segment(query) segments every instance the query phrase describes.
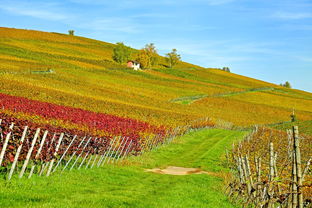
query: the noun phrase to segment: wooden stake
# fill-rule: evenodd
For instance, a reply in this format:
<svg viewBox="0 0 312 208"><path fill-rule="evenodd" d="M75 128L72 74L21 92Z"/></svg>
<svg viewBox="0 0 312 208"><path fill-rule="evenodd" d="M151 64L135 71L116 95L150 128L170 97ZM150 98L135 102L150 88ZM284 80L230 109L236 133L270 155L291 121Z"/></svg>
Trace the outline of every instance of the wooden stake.
<svg viewBox="0 0 312 208"><path fill-rule="evenodd" d="M125 148L129 138L127 137L126 141L125 141L123 146L118 156L115 161L115 162L119 162L118 161Z"/></svg>
<svg viewBox="0 0 312 208"><path fill-rule="evenodd" d="M292 192L291 190L292 196L292 206L293 208L297 208L298 201L297 192L297 171L296 166L295 151L293 151L292 162L293 162L292 167Z"/></svg>
<svg viewBox="0 0 312 208"><path fill-rule="evenodd" d="M77 169L79 170L82 166L84 163L90 152L90 149L85 155L83 158L82 162L80 164ZM90 158L91 159L93 155L91 155ZM89 159L89 161L90 161L90 160ZM88 164L87 163L87 165L88 165ZM86 165L86 167L87 167L87 166Z"/></svg>
<svg viewBox="0 0 312 208"><path fill-rule="evenodd" d="M310 158L307 162L306 166L303 172L302 179L303 182L305 177L305 176L308 172L312 159L312 157L310 157Z"/></svg>
<svg viewBox="0 0 312 208"><path fill-rule="evenodd" d="M47 162L43 164L39 173L39 176L41 176L49 165L49 162Z"/></svg>
<svg viewBox="0 0 312 208"><path fill-rule="evenodd" d="M118 152L120 148L120 147L123 142L125 138L126 137L122 137L122 141L120 143L118 147L118 149L117 149L117 145L113 151L112 152L109 158L108 157L107 165L112 158L113 152L117 153L116 152L116 148L117 150ZM115 160L115 155L114 158Z"/></svg>
<svg viewBox="0 0 312 208"><path fill-rule="evenodd" d="M92 156L93 156L92 154L89 158L89 159L85 167L86 170L91 162Z"/></svg>
<svg viewBox="0 0 312 208"><path fill-rule="evenodd" d="M57 164L53 170L52 173L56 171L57 168L60 164L68 151L75 140L77 136L78 135L75 135L68 146L63 154L59 160Z"/></svg>
<svg viewBox="0 0 312 208"><path fill-rule="evenodd" d="M108 152L104 158L104 159L101 165L102 167L104 165L107 159L111 154L111 153L115 147L112 146L116 144L114 143L117 142L117 138L116 136L114 140L114 141L111 145ZM119 137L118 137L119 140L121 138Z"/></svg>
<svg viewBox="0 0 312 208"><path fill-rule="evenodd" d="M273 180L274 182L274 152L273 143L271 142L269 146L270 159L269 164L269 179L268 196L269 194L268 208L271 208L272 206L272 202L274 191Z"/></svg>
<svg viewBox="0 0 312 208"><path fill-rule="evenodd" d="M244 177L243 165L242 162L241 157L238 157L238 161L237 159L238 163L238 166L239 176L241 183L244 183L245 182Z"/></svg>
<svg viewBox="0 0 312 208"><path fill-rule="evenodd" d="M36 132L32 141L31 147L28 152L21 171L19 175L19 178L22 178L26 169L30 158L34 147L37 139L40 132L40 128L38 128Z"/></svg>
<svg viewBox="0 0 312 208"><path fill-rule="evenodd" d="M81 155L82 155L84 150L87 146L91 140L92 138L93 137L89 137L88 141L86 143L80 153L77 157L70 169L71 171L79 159ZM96 137L95 139L97 139Z"/></svg>
<svg viewBox="0 0 312 208"><path fill-rule="evenodd" d="M117 137L116 138L115 136L113 140L110 140L110 146L107 152L107 149L102 156L99 162L98 163L98 167L103 165L105 161L107 156L112 148L113 145Z"/></svg>
<svg viewBox="0 0 312 208"><path fill-rule="evenodd" d="M91 150L89 150L83 160L79 166L79 167L82 166L82 165L89 154ZM94 150L95 153L97 150L97 146ZM94 142L98 141L97 140L97 138L96 138ZM91 159L93 155L91 155L90 157ZM101 139L100 137L99 141ZM78 167L78 169L79 169L79 168Z"/></svg>
<svg viewBox="0 0 312 208"><path fill-rule="evenodd" d="M80 147L83 143L86 138L86 137L87 136L83 137L82 141L81 141L76 149L72 154L70 158L67 162L62 170L62 172L65 170L73 158L76 154Z"/></svg>
<svg viewBox="0 0 312 208"><path fill-rule="evenodd" d="M132 144L132 140L131 140L124 154L121 158L122 161L128 154L131 148Z"/></svg>
<svg viewBox="0 0 312 208"><path fill-rule="evenodd" d="M20 144L15 155L14 160L12 165L8 176L8 180L10 180L14 172L19 156L22 149L23 143L25 139L27 133L28 127L29 126L25 126L22 135L20 142Z"/></svg>
<svg viewBox="0 0 312 208"><path fill-rule="evenodd" d="M48 133L47 129L44 133L43 137L41 141L40 146L36 154L35 159L36 160L38 159L42 150L42 148L43 146ZM35 164L33 164L30 171L28 178L31 178L32 175L35 167Z"/></svg>
<svg viewBox="0 0 312 208"><path fill-rule="evenodd" d="M49 176L52 170L53 166L54 163L59 149L61 143L64 136L64 133L61 133L60 137L57 144L55 151L53 155L53 159L50 161L49 168L47 172L47 175L45 176Z"/></svg>
<svg viewBox="0 0 312 208"><path fill-rule="evenodd" d="M3 145L0 155L0 168L2 165L3 160L4 158L5 152L9 141L12 134L12 131L10 131L6 136L6 138ZM10 129L12 130L14 125L14 123L11 123Z"/></svg>
<svg viewBox="0 0 312 208"><path fill-rule="evenodd" d="M248 181L247 183L248 195L251 195L252 186L253 182L251 176L250 168L249 163L249 162L247 154L244 158L245 165L245 169L246 169L244 173L247 175L245 175L246 177L246 181Z"/></svg>
<svg viewBox="0 0 312 208"><path fill-rule="evenodd" d="M301 157L299 141L299 135L298 126L294 126L293 128L294 138L294 143L295 157L296 165L297 179L298 187L297 185L298 201L298 206L299 208L303 208L303 201L302 186L302 178L301 161Z"/></svg>

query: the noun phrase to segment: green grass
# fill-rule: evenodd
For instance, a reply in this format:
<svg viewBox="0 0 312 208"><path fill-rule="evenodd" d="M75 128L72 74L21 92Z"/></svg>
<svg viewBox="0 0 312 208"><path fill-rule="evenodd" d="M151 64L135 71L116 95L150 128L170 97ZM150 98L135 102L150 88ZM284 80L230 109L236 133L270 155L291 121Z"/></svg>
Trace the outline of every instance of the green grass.
<svg viewBox="0 0 312 208"><path fill-rule="evenodd" d="M121 166L116 166L110 165L103 168L97 168L90 170L75 170L71 172L67 172L62 175L56 174L48 178L35 176L31 180L25 179L14 179L9 182L2 180L0 182L0 207L103 207L134 207L138 208L159 207L194 207L198 208L203 207L236 207L231 204L223 193L223 179L218 177L209 175L192 175L182 176L162 175L144 172L144 168L165 167L169 165L187 167L199 167L205 170L218 172L227 170L224 165L224 151L234 140L242 138L247 132L212 129L210 130L206 129L200 131L192 132L176 139L172 144L164 146L138 157L133 157L128 160L131 165Z"/></svg>
<svg viewBox="0 0 312 208"><path fill-rule="evenodd" d="M171 102L183 104L190 104L197 100L199 100L203 98L210 97L224 97L237 95L247 93L255 92L270 91L274 90L274 88L270 87L264 87L262 88L255 88L242 91L234 92L224 93L210 96L208 95L198 95L183 97L178 98L174 99L171 100Z"/></svg>

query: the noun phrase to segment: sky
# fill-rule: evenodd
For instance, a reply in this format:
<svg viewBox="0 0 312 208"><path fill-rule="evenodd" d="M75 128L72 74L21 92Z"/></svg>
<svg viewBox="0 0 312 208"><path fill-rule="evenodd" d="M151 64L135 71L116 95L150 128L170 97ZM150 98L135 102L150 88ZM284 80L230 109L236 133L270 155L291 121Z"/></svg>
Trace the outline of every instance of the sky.
<svg viewBox="0 0 312 208"><path fill-rule="evenodd" d="M75 35L86 37L113 43L122 42L134 48L140 49L149 43L154 43L160 55L167 53L176 48L184 61L206 67L230 67L232 72L278 84L289 81L294 88L312 92L312 0L113 0L7 0L0 0L0 26L54 32L66 33L71 29L75 30Z"/></svg>

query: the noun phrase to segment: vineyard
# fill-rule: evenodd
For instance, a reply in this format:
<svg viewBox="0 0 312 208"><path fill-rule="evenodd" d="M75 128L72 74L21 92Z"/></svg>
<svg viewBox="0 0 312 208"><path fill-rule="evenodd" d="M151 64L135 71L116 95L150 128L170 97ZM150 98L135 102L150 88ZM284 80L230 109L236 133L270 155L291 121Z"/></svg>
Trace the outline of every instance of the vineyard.
<svg viewBox="0 0 312 208"><path fill-rule="evenodd" d="M27 172L29 178L35 173L39 175L49 175L56 171L63 171L67 169L100 167L108 163L117 163L129 155L137 155L154 148L162 144L170 143L175 136L185 133L188 129L198 127L197 122L206 127L213 124L207 118L196 122L192 125L178 128L166 132L162 131L156 132L151 136L140 137L136 134L124 134L118 131L123 128L122 124L116 131L112 131L117 135L102 137L88 134L82 131L64 129L46 125L38 127L39 125L32 122L15 119L2 113L0 121L1 126L0 133L1 139L0 148L1 146L0 160L1 172L8 175L9 180L16 171L20 179Z"/></svg>
<svg viewBox="0 0 312 208"><path fill-rule="evenodd" d="M53 174L57 177L74 172L81 175L92 173L82 171L97 171L97 175L108 174L98 182L110 188L110 181L103 183L118 171L121 176L116 180L119 188L121 183L134 183L127 191L138 197L143 204L145 191L164 179L165 193L182 201L179 194L165 184L174 180L179 183L174 177L144 175L144 168L152 159L145 155L152 155L159 160L157 152L163 157L153 168L175 163L206 169L208 176L195 175L189 178L185 177L180 191L189 196L188 207L204 207L208 202L205 184L221 184L227 168L222 158L224 151L232 142L240 140L249 130L254 129L245 139L233 145L232 151L227 153L227 164L231 169L232 177L226 192L230 198L246 207L291 208L311 206L312 200L311 150L312 146L312 93L288 88L213 68L205 68L181 61L173 68L168 68L165 57L160 56L158 65L150 69L135 71L126 68L126 64L117 64L112 58L113 44L82 37L50 32L44 32L0 27L0 175L6 178L0 184L12 184L27 181L14 178L33 178L28 183ZM217 199L209 206L218 208L231 203L219 195L225 203L219 203ZM9 199L1 200L2 195L12 198L12 194L6 194L4 190L0 195L0 204ZM149 181L151 186L142 188L141 180ZM165 196L153 189L148 195L160 194L160 198ZM131 175L123 179L123 171L127 172L130 168ZM191 200L197 197L203 200L199 205ZM137 201L132 201L131 195L126 201L135 206ZM198 192L183 189L188 184ZM136 184L129 179L137 174ZM139 50L131 49L133 57ZM98 200L98 206L102 208L102 201ZM300 135L294 127L299 126ZM118 206L110 207L125 207L117 202ZM144 163L138 161L145 157ZM136 192L141 187L142 193ZM180 141L174 138L185 138ZM93 206L91 201L87 207ZM132 163L125 167L125 163ZM53 180L53 176L46 179ZM197 182L192 184L193 179Z"/></svg>
<svg viewBox="0 0 312 208"><path fill-rule="evenodd" d="M285 207L289 208L304 207L312 207L312 172L310 167L312 160L312 137L304 135L299 136L298 127L296 126L286 132L262 127L256 129L242 141L233 147L233 151L228 156L228 160L235 177L229 185L227 189L228 195L233 198L239 197L244 207L252 206L255 207Z"/></svg>
<svg viewBox="0 0 312 208"><path fill-rule="evenodd" d="M294 108L299 121L312 121L312 94L299 90L287 89L274 84L211 68L205 68L187 63L181 62L173 69L166 68L166 62L164 57L160 57L159 64L154 68L141 71L126 70L125 65L115 63L112 58L113 44L76 36L70 36L64 34L6 28L0 28L0 93L13 96L69 107L77 108L97 113L101 113L144 122L150 125L159 127L164 126L170 129L186 125L191 121L208 116L216 123L220 120L229 122L236 126L249 127L256 124L268 124L289 121L289 116ZM186 101L190 104L171 102L185 97L189 98L193 102ZM35 71L48 71L49 69L54 73L31 73ZM133 55L137 54L137 50L133 49ZM206 95L200 99L196 99L200 95ZM18 113L13 111L14 117Z"/></svg>

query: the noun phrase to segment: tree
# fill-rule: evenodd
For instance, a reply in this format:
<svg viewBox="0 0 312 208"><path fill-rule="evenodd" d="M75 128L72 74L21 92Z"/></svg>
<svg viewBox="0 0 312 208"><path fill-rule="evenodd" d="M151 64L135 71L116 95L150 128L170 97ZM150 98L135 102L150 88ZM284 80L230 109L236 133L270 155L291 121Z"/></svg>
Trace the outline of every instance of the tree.
<svg viewBox="0 0 312 208"><path fill-rule="evenodd" d="M172 52L166 54L166 59L169 64L170 68L174 67L181 59L181 57L178 53L177 55L177 51L176 49L172 49Z"/></svg>
<svg viewBox="0 0 312 208"><path fill-rule="evenodd" d="M222 70L228 72L230 72L230 68L228 67L223 67Z"/></svg>
<svg viewBox="0 0 312 208"><path fill-rule="evenodd" d="M149 55L147 51L143 49L141 49L137 55L136 60L137 61L140 63L141 68L144 68L142 69L150 67L150 59Z"/></svg>
<svg viewBox="0 0 312 208"><path fill-rule="evenodd" d="M286 88L291 88L291 86L290 82L286 81L284 85Z"/></svg>
<svg viewBox="0 0 312 208"><path fill-rule="evenodd" d="M290 83L291 82L286 81L284 84L281 84L279 85L287 88L292 88L292 87Z"/></svg>
<svg viewBox="0 0 312 208"><path fill-rule="evenodd" d="M145 50L149 58L148 68L149 67L157 65L158 61L158 54L155 46L154 43L149 43L151 44L147 44L144 46L146 47L142 49Z"/></svg>
<svg viewBox="0 0 312 208"><path fill-rule="evenodd" d="M113 50L113 60L117 61L116 62L121 64L124 63L129 60L129 59L131 55L131 51L130 47L129 47L125 45L121 42L118 42Z"/></svg>
<svg viewBox="0 0 312 208"><path fill-rule="evenodd" d="M69 35L70 35L74 36L74 32L76 31L73 30L68 30Z"/></svg>

